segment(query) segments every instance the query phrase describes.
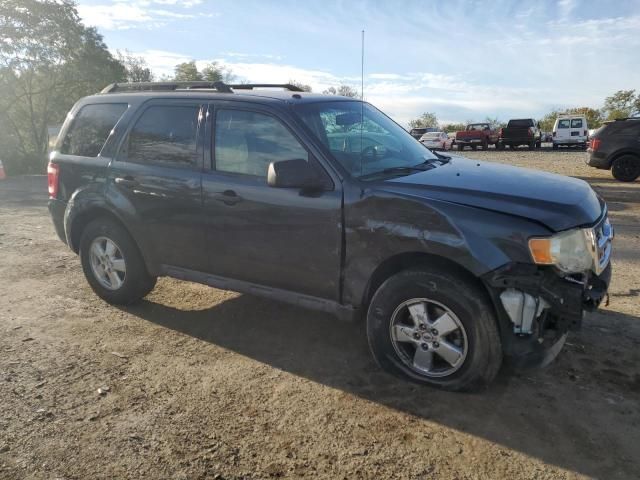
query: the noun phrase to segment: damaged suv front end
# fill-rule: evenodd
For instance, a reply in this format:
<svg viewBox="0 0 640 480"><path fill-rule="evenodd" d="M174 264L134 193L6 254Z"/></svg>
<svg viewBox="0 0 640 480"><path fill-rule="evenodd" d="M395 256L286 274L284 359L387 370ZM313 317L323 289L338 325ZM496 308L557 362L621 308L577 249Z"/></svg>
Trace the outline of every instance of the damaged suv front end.
<svg viewBox="0 0 640 480"><path fill-rule="evenodd" d="M530 367L547 365L557 355L564 345L568 330L581 328L584 311L594 311L607 296L612 269L610 261L614 231L609 221L606 206L603 206L602 215L592 226L567 230L547 237L532 237L528 243L532 263L509 263L483 276L483 280L489 290L503 325L502 339L505 356L514 367Z"/></svg>

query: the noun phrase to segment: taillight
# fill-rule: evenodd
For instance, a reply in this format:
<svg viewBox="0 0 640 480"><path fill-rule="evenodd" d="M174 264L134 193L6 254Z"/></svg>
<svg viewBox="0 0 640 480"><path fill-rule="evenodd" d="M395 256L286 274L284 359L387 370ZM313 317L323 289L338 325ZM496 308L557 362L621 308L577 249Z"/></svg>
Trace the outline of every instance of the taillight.
<svg viewBox="0 0 640 480"><path fill-rule="evenodd" d="M50 199L56 199L58 194L59 186L59 165L54 163L49 162L47 169L48 179L48 191Z"/></svg>
<svg viewBox="0 0 640 480"><path fill-rule="evenodd" d="M601 140L597 138L593 138L590 142L590 148L592 151L596 151L599 149L601 142Z"/></svg>
<svg viewBox="0 0 640 480"><path fill-rule="evenodd" d="M533 132L530 128L528 131L528 136L531 137L535 134Z"/></svg>

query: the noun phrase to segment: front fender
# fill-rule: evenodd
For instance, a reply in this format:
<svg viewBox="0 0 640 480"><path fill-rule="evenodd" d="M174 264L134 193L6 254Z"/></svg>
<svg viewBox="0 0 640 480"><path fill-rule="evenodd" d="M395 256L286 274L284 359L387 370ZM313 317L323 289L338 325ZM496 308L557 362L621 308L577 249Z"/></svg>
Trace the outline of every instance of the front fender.
<svg viewBox="0 0 640 480"><path fill-rule="evenodd" d="M529 263L530 259L527 243L529 237L549 235L549 230L538 224L525 219L491 211L446 202L404 197L390 196L383 193L345 205L345 233L346 251L344 271L343 303L360 305L370 279L377 268L390 258L407 254L421 253L443 258L456 264L477 277L513 261Z"/></svg>

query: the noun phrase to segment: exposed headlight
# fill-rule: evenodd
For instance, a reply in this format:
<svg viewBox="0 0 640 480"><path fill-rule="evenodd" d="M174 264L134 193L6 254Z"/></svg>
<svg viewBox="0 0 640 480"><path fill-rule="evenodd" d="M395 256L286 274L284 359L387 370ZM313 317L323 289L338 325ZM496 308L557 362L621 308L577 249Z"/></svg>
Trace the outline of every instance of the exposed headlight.
<svg viewBox="0 0 640 480"><path fill-rule="evenodd" d="M542 238L533 238L529 240L529 248L533 259L536 264L547 265L553 265L562 271L568 273L576 273L588 270L593 267L593 257L591 253L591 241L587 234L586 230L581 229L577 229L560 233L550 237Z"/></svg>

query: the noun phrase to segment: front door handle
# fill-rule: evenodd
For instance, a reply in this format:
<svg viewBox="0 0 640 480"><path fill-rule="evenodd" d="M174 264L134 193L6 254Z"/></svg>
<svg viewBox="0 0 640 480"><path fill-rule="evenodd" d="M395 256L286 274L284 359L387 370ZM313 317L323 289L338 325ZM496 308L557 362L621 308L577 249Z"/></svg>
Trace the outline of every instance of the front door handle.
<svg viewBox="0 0 640 480"><path fill-rule="evenodd" d="M114 180L116 184L126 187L134 187L138 185L138 181L133 177L128 175L127 176L121 177L116 177Z"/></svg>
<svg viewBox="0 0 640 480"><path fill-rule="evenodd" d="M242 197L238 196L236 192L232 190L225 190L224 192L214 195L215 199L229 206L234 205L242 201Z"/></svg>

